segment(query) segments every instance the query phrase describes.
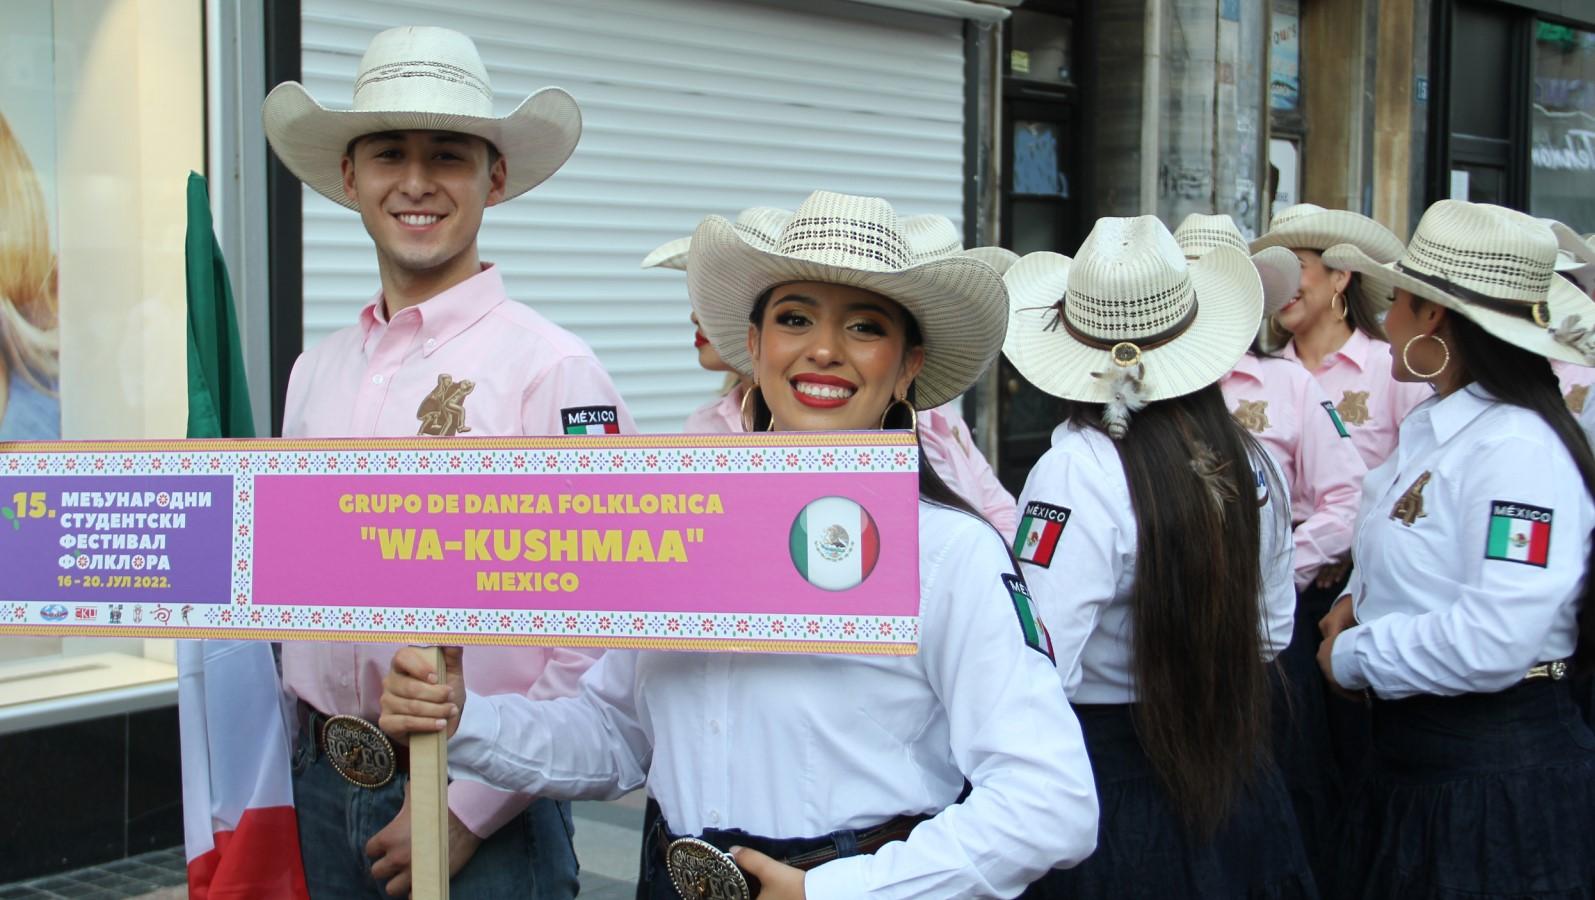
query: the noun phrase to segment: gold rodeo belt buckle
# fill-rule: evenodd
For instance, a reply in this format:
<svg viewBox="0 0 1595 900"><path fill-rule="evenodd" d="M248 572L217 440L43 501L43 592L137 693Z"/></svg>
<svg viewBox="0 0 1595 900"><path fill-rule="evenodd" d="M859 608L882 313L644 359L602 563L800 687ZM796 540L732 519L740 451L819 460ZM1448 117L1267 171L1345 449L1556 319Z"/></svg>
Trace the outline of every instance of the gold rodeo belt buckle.
<svg viewBox="0 0 1595 900"><path fill-rule="evenodd" d="M344 779L358 786L372 789L382 787L392 780L397 768L394 748L387 736L373 724L356 716L338 715L326 719L322 726L324 752L330 764Z"/></svg>
<svg viewBox="0 0 1595 900"><path fill-rule="evenodd" d="M687 900L751 900L748 882L730 855L704 841L691 837L677 839L669 844L666 853L666 866L673 885L681 896Z"/></svg>

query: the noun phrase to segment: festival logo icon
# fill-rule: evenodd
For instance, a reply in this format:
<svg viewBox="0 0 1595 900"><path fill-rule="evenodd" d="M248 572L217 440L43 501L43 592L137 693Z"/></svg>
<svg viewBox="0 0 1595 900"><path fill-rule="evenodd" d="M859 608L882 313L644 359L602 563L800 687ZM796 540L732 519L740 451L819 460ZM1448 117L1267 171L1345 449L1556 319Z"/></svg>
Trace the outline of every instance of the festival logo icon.
<svg viewBox="0 0 1595 900"><path fill-rule="evenodd" d="M816 587L830 591L842 591L857 586L873 571L879 556L879 536L875 522L866 510L854 501L842 497L830 496L818 499L806 505L793 522L790 534L791 558L799 574Z"/></svg>

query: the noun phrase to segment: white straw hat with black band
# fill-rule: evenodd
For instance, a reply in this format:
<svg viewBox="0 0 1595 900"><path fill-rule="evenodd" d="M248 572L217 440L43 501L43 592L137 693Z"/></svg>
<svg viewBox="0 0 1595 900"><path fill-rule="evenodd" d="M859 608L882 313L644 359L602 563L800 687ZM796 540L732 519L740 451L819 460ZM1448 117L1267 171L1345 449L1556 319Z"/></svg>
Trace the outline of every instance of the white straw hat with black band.
<svg viewBox="0 0 1595 900"><path fill-rule="evenodd" d="M1188 260L1199 259L1207 251L1220 246L1227 247L1249 255L1258 271L1263 284L1263 317L1267 318L1277 314L1295 295L1299 287L1301 270L1300 261L1291 250L1281 247L1265 247L1254 254L1232 218L1225 214L1211 215L1192 213L1174 230L1173 236Z"/></svg>
<svg viewBox="0 0 1595 900"><path fill-rule="evenodd" d="M767 248L774 248L781 231L793 216L793 211L772 207L750 207L737 214L732 225L752 243ZM686 271L692 237L688 236L669 241L649 253L641 263L641 268L664 268Z"/></svg>
<svg viewBox="0 0 1595 900"><path fill-rule="evenodd" d="M1044 392L1066 399L1111 405L1133 390L1131 413L1141 404L1186 395L1217 382L1246 352L1256 334L1262 316L1262 283L1248 255L1227 245L1209 250L1199 259L1189 262L1167 228L1153 216L1100 219L1073 260L1051 252L1024 255L1006 274L1012 313L1004 352L1025 377Z"/></svg>
<svg viewBox="0 0 1595 900"><path fill-rule="evenodd" d="M1008 317L1007 295L1002 278L987 264L958 254L919 261L895 212L886 200L820 191L809 196L782 230L775 248L765 248L751 241L723 217L709 215L692 235L687 271L689 292L700 326L723 359L741 374L753 373L747 342L750 317L759 296L780 284L808 281L847 285L874 292L901 304L914 318L924 341L925 365L915 381L915 406L921 410L938 406L962 394L987 370L1001 348Z"/></svg>
<svg viewBox="0 0 1595 900"><path fill-rule="evenodd" d="M561 88L544 88L527 98L507 116L493 115L493 90L475 45L467 35L446 28L409 26L386 30L373 37L356 74L351 109L330 109L316 102L297 81L276 85L264 102L262 114L266 138L290 171L308 186L342 206L357 208L344 194L341 162L351 141L365 134L418 130L453 132L476 136L491 143L506 161L505 199L516 197L546 180L569 159L581 134L581 113L574 99Z"/></svg>
<svg viewBox="0 0 1595 900"><path fill-rule="evenodd" d="M1555 274L1558 239L1552 228L1528 215L1502 207L1444 199L1426 210L1409 245L1398 260L1384 265L1351 245L1336 246L1325 253L1325 264L1360 274L1389 294L1400 288L1459 313L1499 339L1539 355L1584 365L1595 363L1595 337L1588 332L1595 323L1595 304L1574 285Z"/></svg>

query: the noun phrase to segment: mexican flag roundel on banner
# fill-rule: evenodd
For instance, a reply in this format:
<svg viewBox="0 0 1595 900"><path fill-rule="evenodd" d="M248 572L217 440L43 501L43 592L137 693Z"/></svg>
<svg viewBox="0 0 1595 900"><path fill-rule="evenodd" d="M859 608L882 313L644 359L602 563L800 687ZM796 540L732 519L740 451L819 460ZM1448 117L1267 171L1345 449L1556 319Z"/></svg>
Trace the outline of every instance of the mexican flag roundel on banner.
<svg viewBox="0 0 1595 900"><path fill-rule="evenodd" d="M816 587L830 591L842 591L857 586L871 573L879 557L879 536L875 523L867 511L854 501L843 497L829 496L813 501L803 508L793 522L790 534L790 550L792 561L799 574Z"/></svg>

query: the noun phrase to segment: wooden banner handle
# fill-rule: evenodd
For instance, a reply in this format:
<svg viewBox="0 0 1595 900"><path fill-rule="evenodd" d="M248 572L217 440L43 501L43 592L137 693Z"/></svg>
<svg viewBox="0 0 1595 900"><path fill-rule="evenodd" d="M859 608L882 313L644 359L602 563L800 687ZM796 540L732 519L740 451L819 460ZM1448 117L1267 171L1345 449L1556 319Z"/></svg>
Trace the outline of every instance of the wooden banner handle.
<svg viewBox="0 0 1595 900"><path fill-rule="evenodd" d="M441 733L412 735L410 742L411 796L411 867L413 900L449 900L447 773L447 738ZM439 673L445 671L442 648L428 648L424 652L430 653L433 670Z"/></svg>

